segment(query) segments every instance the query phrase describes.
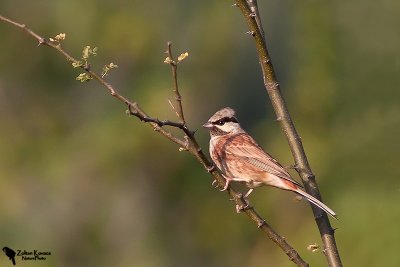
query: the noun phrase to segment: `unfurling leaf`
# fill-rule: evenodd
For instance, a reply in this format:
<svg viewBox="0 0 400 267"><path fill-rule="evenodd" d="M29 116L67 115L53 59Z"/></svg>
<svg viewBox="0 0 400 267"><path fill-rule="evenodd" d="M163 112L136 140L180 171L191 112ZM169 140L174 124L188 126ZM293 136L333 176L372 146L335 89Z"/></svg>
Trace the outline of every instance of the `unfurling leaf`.
<svg viewBox="0 0 400 267"><path fill-rule="evenodd" d="M170 57L167 57L164 61L164 63L169 64L171 64L173 62Z"/></svg>
<svg viewBox="0 0 400 267"><path fill-rule="evenodd" d="M75 61L77 62L72 62L72 66L75 68L83 66L83 62L79 61Z"/></svg>
<svg viewBox="0 0 400 267"><path fill-rule="evenodd" d="M189 53L188 52L184 52L186 53L182 53L178 58L178 61L181 62L182 61L189 56Z"/></svg>
<svg viewBox="0 0 400 267"><path fill-rule="evenodd" d="M64 33L59 33L59 34L52 38L50 38L48 39L52 42L56 42L60 43L61 41L65 40L66 36L66 34Z"/></svg>
<svg viewBox="0 0 400 267"><path fill-rule="evenodd" d="M76 80L77 80L81 82L86 82L94 78L89 74L87 73L83 73L79 74L76 78Z"/></svg>
<svg viewBox="0 0 400 267"><path fill-rule="evenodd" d="M95 47L93 49L89 46L85 46L82 52L82 59L87 60L88 60L88 58L92 55L96 56L97 55L97 51L98 49L99 48Z"/></svg>
<svg viewBox="0 0 400 267"><path fill-rule="evenodd" d="M110 64L104 66L103 69L101 77L102 76L103 79L107 74L108 76L108 71L115 68L118 68L118 65L115 64L111 62L112 63L108 63Z"/></svg>
<svg viewBox="0 0 400 267"><path fill-rule="evenodd" d="M60 41L65 40L66 36L66 34L65 33L61 33L59 34L54 37L55 40Z"/></svg>

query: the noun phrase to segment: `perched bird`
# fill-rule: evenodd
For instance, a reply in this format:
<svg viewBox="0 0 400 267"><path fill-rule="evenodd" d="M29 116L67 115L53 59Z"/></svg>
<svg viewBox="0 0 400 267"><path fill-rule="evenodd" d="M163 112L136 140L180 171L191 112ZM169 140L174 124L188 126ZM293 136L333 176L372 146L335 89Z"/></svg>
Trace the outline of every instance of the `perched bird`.
<svg viewBox="0 0 400 267"><path fill-rule="evenodd" d="M3 247L3 249L2 249L6 256L12 261L13 265L16 265L15 258L16 252L10 248L8 247Z"/></svg>
<svg viewBox="0 0 400 267"><path fill-rule="evenodd" d="M245 196L247 198L254 188L264 185L268 185L282 189L292 191L304 197L310 202L318 207L336 219L336 213L322 202L305 192L300 184L294 180L286 170L271 156L262 149L249 134L243 130L235 116L235 111L228 107L217 111L203 126L209 130L211 136L209 149L211 158L222 173L226 180L226 184L222 190L226 190L231 181L245 182L250 189Z"/></svg>

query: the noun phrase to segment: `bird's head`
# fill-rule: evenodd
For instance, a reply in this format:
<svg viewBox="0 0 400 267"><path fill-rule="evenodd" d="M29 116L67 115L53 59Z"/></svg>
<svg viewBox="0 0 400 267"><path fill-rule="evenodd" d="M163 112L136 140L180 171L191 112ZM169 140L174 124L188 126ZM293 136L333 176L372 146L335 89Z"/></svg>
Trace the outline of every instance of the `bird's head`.
<svg viewBox="0 0 400 267"><path fill-rule="evenodd" d="M205 128L209 130L212 137L213 136L225 135L228 134L241 132L244 130L242 130L238 121L235 116L235 112L232 108L226 107L216 112L203 126Z"/></svg>

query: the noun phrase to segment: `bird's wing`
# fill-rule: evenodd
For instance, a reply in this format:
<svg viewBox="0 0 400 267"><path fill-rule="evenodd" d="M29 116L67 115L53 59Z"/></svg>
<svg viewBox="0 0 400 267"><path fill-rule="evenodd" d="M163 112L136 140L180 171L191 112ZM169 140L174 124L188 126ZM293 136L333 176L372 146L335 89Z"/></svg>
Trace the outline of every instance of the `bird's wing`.
<svg viewBox="0 0 400 267"><path fill-rule="evenodd" d="M226 153L233 155L238 158L237 159L246 161L252 165L274 175L287 180L301 187L299 183L291 178L290 174L271 156L267 153L255 142L253 138L246 133L241 133L230 138L229 145L225 145Z"/></svg>

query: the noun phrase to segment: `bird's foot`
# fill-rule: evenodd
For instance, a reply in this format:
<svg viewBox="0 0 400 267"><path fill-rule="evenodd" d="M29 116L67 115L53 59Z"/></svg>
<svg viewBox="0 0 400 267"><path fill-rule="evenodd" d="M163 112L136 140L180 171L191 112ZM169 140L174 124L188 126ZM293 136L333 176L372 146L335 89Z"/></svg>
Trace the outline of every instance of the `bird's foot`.
<svg viewBox="0 0 400 267"><path fill-rule="evenodd" d="M257 222L257 227L260 228L261 228L266 225L266 221L265 220L261 220Z"/></svg>
<svg viewBox="0 0 400 267"><path fill-rule="evenodd" d="M210 166L206 166L206 168L207 172L211 173L212 172L215 170L215 165L214 164Z"/></svg>
<svg viewBox="0 0 400 267"><path fill-rule="evenodd" d="M228 179L225 177L224 177L226 180L224 188L223 188L220 190L221 192L227 190L227 189L229 185L230 179Z"/></svg>

